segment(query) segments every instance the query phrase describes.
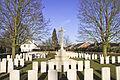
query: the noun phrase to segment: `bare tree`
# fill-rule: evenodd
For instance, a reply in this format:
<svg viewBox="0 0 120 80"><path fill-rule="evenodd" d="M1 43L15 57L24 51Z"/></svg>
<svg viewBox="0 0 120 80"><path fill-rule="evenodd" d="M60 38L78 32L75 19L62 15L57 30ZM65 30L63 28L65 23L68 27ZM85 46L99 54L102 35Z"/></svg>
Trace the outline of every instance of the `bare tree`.
<svg viewBox="0 0 120 80"><path fill-rule="evenodd" d="M41 41L43 42L39 45L43 46L47 46L46 47L47 50L54 49L52 38L49 38L44 41Z"/></svg>
<svg viewBox="0 0 120 80"><path fill-rule="evenodd" d="M79 12L78 19L79 19L81 24L80 25L78 33L80 38L85 37L84 39L89 40L87 39L97 42L102 42L103 46L103 48L104 58L107 54L107 46L109 42L115 40L120 39L120 0L80 0L79 3L80 1Z"/></svg>
<svg viewBox="0 0 120 80"><path fill-rule="evenodd" d="M64 36L64 46L67 47L71 45L72 43L69 37L70 36Z"/></svg>
<svg viewBox="0 0 120 80"><path fill-rule="evenodd" d="M47 21L44 19L42 11L43 7L41 3L41 0L0 0L0 38L4 39L5 40L10 42L12 50L12 54L13 60L15 55L15 50L16 46L19 46L24 43L27 39L36 38L41 39L42 35L44 35L45 34L47 30L46 26L48 21ZM5 36L7 32L8 36Z"/></svg>

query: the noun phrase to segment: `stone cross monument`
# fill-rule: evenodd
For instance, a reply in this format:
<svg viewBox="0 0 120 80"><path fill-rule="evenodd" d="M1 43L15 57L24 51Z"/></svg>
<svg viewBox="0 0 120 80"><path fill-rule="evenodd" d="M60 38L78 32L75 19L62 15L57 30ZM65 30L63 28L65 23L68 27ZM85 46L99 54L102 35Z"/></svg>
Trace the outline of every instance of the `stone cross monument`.
<svg viewBox="0 0 120 80"><path fill-rule="evenodd" d="M60 31L59 29L59 32L61 32L61 41L60 42L61 46L61 50L63 50L63 32L65 32L65 29L64 31L62 26Z"/></svg>

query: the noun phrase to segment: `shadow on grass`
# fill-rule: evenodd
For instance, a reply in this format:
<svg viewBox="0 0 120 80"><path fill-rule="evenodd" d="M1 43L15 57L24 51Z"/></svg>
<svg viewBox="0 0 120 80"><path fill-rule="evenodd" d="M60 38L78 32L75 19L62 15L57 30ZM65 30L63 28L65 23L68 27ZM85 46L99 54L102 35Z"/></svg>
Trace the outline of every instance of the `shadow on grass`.
<svg viewBox="0 0 120 80"><path fill-rule="evenodd" d="M115 78L111 77L111 80L117 80Z"/></svg>
<svg viewBox="0 0 120 80"><path fill-rule="evenodd" d="M99 64L99 60L95 60L93 61Z"/></svg>
<svg viewBox="0 0 120 80"><path fill-rule="evenodd" d="M68 80L66 76L64 75L66 74L62 74L62 75L59 80Z"/></svg>
<svg viewBox="0 0 120 80"><path fill-rule="evenodd" d="M120 63L116 63L114 64L111 65L120 66Z"/></svg>
<svg viewBox="0 0 120 80"><path fill-rule="evenodd" d="M94 70L97 72L100 74L101 74L101 71L99 70Z"/></svg>
<svg viewBox="0 0 120 80"><path fill-rule="evenodd" d="M21 77L20 75L20 80L28 80L28 73L27 72L24 72L20 73Z"/></svg>
<svg viewBox="0 0 120 80"><path fill-rule="evenodd" d="M79 80L84 80L84 75L79 71L77 71L77 74L79 78Z"/></svg>
<svg viewBox="0 0 120 80"><path fill-rule="evenodd" d="M45 80L45 78L46 78L48 73L42 73L38 79L39 80Z"/></svg>
<svg viewBox="0 0 120 80"><path fill-rule="evenodd" d="M26 67L30 64L32 63L25 63L24 67L16 67L14 68L19 70Z"/></svg>
<svg viewBox="0 0 120 80"><path fill-rule="evenodd" d="M9 77L9 74L7 72L6 75L1 77L0 76L0 80L4 80L4 79ZM5 73L1 73L0 75L4 74Z"/></svg>
<svg viewBox="0 0 120 80"><path fill-rule="evenodd" d="M38 73L40 73L40 67L38 67Z"/></svg>
<svg viewBox="0 0 120 80"><path fill-rule="evenodd" d="M95 73L93 75L95 80L101 80L100 76L99 78Z"/></svg>

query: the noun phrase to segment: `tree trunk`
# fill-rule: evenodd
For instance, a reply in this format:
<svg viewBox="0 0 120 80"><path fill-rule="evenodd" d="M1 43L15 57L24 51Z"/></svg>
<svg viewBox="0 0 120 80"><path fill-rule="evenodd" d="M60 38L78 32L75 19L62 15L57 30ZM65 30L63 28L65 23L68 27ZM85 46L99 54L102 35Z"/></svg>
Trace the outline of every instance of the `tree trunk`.
<svg viewBox="0 0 120 80"><path fill-rule="evenodd" d="M16 58L15 57L15 40L13 40L12 43L12 59Z"/></svg>
<svg viewBox="0 0 120 80"><path fill-rule="evenodd" d="M104 59L107 55L107 45L105 43L103 46L103 53Z"/></svg>

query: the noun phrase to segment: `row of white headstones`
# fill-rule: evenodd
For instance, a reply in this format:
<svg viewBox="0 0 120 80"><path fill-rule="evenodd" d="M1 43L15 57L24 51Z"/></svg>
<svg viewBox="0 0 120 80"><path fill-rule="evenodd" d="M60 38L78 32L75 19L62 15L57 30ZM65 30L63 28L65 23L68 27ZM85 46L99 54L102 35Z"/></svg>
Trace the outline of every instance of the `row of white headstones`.
<svg viewBox="0 0 120 80"><path fill-rule="evenodd" d="M110 58L112 58L112 64L117 63L120 63L120 56L115 56L117 57L113 56L106 56L104 59L103 55L99 55L100 60L100 64L104 64L106 61L106 64L110 64ZM96 54L89 54L79 53L78 57L81 58L85 58L86 60L97 59L98 57L98 55ZM116 61L117 59L117 62Z"/></svg>
<svg viewBox="0 0 120 80"><path fill-rule="evenodd" d="M7 55L7 58L2 58L2 61L0 63L0 73L4 73L8 72L8 73L12 71L14 68L14 66L18 67L20 65L22 67L24 67L24 60L28 61L32 61L32 55L25 54L27 55L21 54L20 55L19 54L15 55L15 57L14 62L11 55ZM20 64L19 65L19 63L20 63ZM6 70L6 68L7 68L7 69Z"/></svg>
<svg viewBox="0 0 120 80"><path fill-rule="evenodd" d="M78 71L83 71L83 61L77 61L79 62L74 61L70 64L68 62L64 62L64 72L67 72L67 76L69 80L76 80L76 66L78 63ZM55 74L57 75L60 69L63 69L59 66L59 62L58 65L56 63L56 70L54 70L54 63L52 62L47 62L49 63L45 62L41 62L41 73L47 72L46 69L47 63L48 65L48 80L57 80L58 78L59 77L55 76ZM20 80L20 71L18 70L13 70L13 68L11 68L11 65L13 65L13 63L11 59L12 58L8 58L7 56L8 64L8 69L11 69L9 70L10 74L10 80L14 80L15 77L15 80ZM28 70L28 80L37 80L38 78L38 62L33 62L33 68L32 70ZM92 80L93 78L93 74L92 75L92 79L91 76L90 76L86 76L88 75L89 72L90 74L91 75L91 73L94 70L91 68L90 67L90 61L86 60L85 62L84 77L85 80L86 80L86 77L85 76L89 77L91 78L89 80ZM88 59L85 57L89 55L90 54L86 54L80 53L78 57L80 57L80 56L86 59ZM96 58L99 56L95 57L95 54L93 54L91 55L92 57L91 59L98 59ZM22 60L20 59L24 57L17 57L21 55L16 55L16 58L14 59ZM117 72L115 73L118 74L120 73L120 69L116 67L116 71L119 71ZM27 61L28 60L31 60L31 56L30 58L31 55L27 55L28 57ZM104 78L106 79L103 78L103 80L111 80L108 78ZM3 60L2 58L2 62L0 63L4 62L6 63L4 58ZM69 72L73 71L72 73L73 75L71 79L71 73ZM106 70L106 68L107 68L107 71L108 71L109 71L109 73L110 75L110 72L106 66L105 69ZM107 72L104 73L104 71L102 71L102 75L105 74ZM69 69L69 64L70 66L71 64L71 69ZM29 75L35 75L35 77L32 76L32 77ZM0 66L0 72L2 68ZM100 59L102 59L101 57L103 56L100 56ZM119 80L119 77L116 78ZM108 77L110 76L106 76L104 77ZM104 69L103 67L102 70L104 70ZM6 69L5 67L4 71ZM3 64L2 66L4 67ZM94 55L94 58L93 57L93 56ZM87 74L85 74L86 72ZM15 63L15 60L14 61ZM90 72L89 70L90 69ZM52 76L54 77L51 77ZM19 78L16 78L17 77ZM88 80L88 77L87 79Z"/></svg>
<svg viewBox="0 0 120 80"><path fill-rule="evenodd" d="M65 62L63 66L64 66L64 72L67 72L67 76L68 80L77 80L77 71L84 71L84 80L93 80L93 68L90 68L90 62L89 60L85 60L84 65L85 63L85 68L83 68L83 62L82 60L80 61L73 61L73 63L71 63L71 68L70 70L69 67L70 64L69 64ZM58 74L59 70L57 70L59 65L56 65L56 69L54 69L54 62L48 62L48 63L44 61L45 62L41 62L41 73L43 73L47 72L47 63L48 65L48 80L58 80ZM33 62L32 65L32 70L28 70L28 80L38 80L38 62ZM110 67L102 67L102 80L110 80ZM18 70L14 70L10 72L10 80L20 80L20 71ZM120 80L120 66L117 66L116 69L116 80ZM76 65L78 65L78 69L77 70Z"/></svg>
<svg viewBox="0 0 120 80"><path fill-rule="evenodd" d="M30 54L22 53L24 54L20 53L22 54L16 54L15 57L14 62L11 55L7 55L7 58L2 58L2 61L0 63L0 73L4 73L8 72L8 73L14 69L14 66L17 67L19 66L24 67L24 61L32 61L32 55ZM43 57L43 58L47 58L45 57L47 56ZM42 54L41 56L43 56ZM7 69L6 70L6 68L7 68Z"/></svg>

